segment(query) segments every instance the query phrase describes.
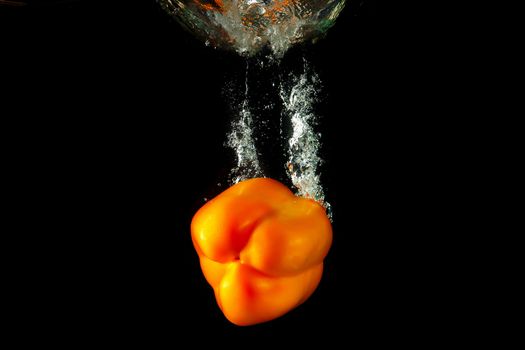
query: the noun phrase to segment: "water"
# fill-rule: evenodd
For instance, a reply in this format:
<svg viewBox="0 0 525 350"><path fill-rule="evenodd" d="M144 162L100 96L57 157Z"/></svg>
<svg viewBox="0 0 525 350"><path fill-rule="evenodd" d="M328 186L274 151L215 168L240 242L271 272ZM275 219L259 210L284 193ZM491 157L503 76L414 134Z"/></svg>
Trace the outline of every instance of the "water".
<svg viewBox="0 0 525 350"><path fill-rule="evenodd" d="M270 48L270 66L267 73L275 76L275 68L285 53L292 45L307 40L315 40L323 35L334 23L345 4L345 0L158 0L168 12L174 16L185 28L203 40L209 46L233 49L243 56L253 56L266 47ZM326 201L321 179L321 170L322 160L320 156L321 136L316 130L318 119L314 109L321 83L305 59L303 73L286 76L273 85L282 103L282 116L280 138L286 138L284 154L286 172L298 196L314 199L327 209L327 213L331 219L331 206ZM236 163L231 172L231 179L232 184L254 177L262 177L266 175L261 166L258 149L256 143L258 130L254 126L254 121L261 118L261 111L250 106L249 65L247 60L244 97L236 110L236 117L231 124L231 131L228 135L226 145L234 151ZM258 60L258 66L264 67L264 61ZM270 158L271 154L262 156Z"/></svg>
<svg viewBox="0 0 525 350"><path fill-rule="evenodd" d="M276 57L281 57L291 45L308 40L314 41L325 34L330 27L334 25L335 21L345 4L346 0L158 0L163 7L173 16L189 31L211 46L232 49L243 55L251 56L265 47L270 47Z"/></svg>

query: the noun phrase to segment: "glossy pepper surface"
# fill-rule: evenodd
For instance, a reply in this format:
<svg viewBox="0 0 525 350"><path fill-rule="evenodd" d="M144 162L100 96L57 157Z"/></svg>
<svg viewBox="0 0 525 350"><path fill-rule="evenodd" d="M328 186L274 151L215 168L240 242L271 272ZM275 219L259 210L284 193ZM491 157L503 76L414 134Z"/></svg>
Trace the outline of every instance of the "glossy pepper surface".
<svg viewBox="0 0 525 350"><path fill-rule="evenodd" d="M320 281L323 269L323 261L331 245L332 239L332 228L324 208L313 200L295 196L288 188L279 182L268 178L255 178L238 183L205 204L194 216L191 226L192 240L199 257L202 270L207 281L213 287L218 305L228 320L237 325L250 325L272 320L286 313L302 303L313 293Z"/></svg>

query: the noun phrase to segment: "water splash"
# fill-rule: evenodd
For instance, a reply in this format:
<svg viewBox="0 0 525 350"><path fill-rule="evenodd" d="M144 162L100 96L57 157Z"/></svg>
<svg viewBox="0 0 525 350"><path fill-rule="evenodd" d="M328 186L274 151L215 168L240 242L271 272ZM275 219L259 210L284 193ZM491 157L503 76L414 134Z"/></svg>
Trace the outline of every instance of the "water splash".
<svg viewBox="0 0 525 350"><path fill-rule="evenodd" d="M246 66L245 89L244 99L241 105L238 119L232 122L232 130L228 136L227 145L235 151L237 165L231 170L231 182L235 184L246 179L263 176L258 157L257 149L254 141L253 130L253 119L249 107L249 96L248 79L249 65L248 61Z"/></svg>
<svg viewBox="0 0 525 350"><path fill-rule="evenodd" d="M266 46L270 47L276 57L281 57L291 45L308 40L314 41L325 34L330 27L334 25L336 19L344 7L346 0L158 0L165 9L172 15L188 30L213 47L220 47L234 49L241 55L252 56Z"/></svg>
<svg viewBox="0 0 525 350"><path fill-rule="evenodd" d="M284 113L291 123L292 131L288 144L286 168L293 184L297 190L297 195L314 199L325 207L331 219L331 205L325 201L325 195L321 180L320 166L323 161L319 155L321 133L315 131L318 120L313 108L320 88L320 81L318 77L309 67L305 59L304 64L304 71L300 76L292 75L289 81L281 84L280 93L284 108Z"/></svg>
<svg viewBox="0 0 525 350"><path fill-rule="evenodd" d="M239 1L235 6L231 6L225 11L221 13L214 13L213 19L227 34L232 47L241 55L252 55L266 45L269 46L274 56L280 59L291 45L296 42L300 41L303 36L303 30L306 24L306 20L294 16L293 13L289 7L283 7L278 10L274 10L270 5L266 5L264 1L256 0L250 0L246 1ZM280 20L269 21L270 16L268 16L271 12L275 12L271 16L282 19Z"/></svg>

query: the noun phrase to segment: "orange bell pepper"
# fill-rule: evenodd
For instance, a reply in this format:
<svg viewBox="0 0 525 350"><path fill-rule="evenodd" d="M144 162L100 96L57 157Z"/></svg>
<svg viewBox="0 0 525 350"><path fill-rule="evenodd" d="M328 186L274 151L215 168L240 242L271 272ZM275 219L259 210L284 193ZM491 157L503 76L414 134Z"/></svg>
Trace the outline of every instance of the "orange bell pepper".
<svg viewBox="0 0 525 350"><path fill-rule="evenodd" d="M323 269L323 261L331 245L332 239L332 228L324 208L313 200L295 196L286 186L274 180L266 178L257 178L241 182L231 187L204 205L194 216L191 226L192 240L199 257L202 270L207 281L213 287L218 304L227 319L233 323L242 326L255 324L271 320L281 316L302 303L313 293L320 281Z"/></svg>

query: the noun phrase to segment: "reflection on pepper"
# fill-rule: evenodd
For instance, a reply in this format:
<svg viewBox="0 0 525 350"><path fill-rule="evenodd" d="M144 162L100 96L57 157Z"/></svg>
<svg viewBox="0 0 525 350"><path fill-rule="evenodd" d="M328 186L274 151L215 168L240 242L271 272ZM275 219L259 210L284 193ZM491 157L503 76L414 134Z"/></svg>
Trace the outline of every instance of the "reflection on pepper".
<svg viewBox="0 0 525 350"><path fill-rule="evenodd" d="M238 325L251 325L271 320L281 316L302 303L313 293L320 281L323 268L323 260L329 250L332 240L332 227L323 207L313 200L294 196L289 189L277 181L265 178L258 178L241 182L231 187L204 205L193 218L191 229L194 246L199 256L202 270L207 281L213 287L217 302L227 319Z"/></svg>
<svg viewBox="0 0 525 350"><path fill-rule="evenodd" d="M290 17L286 13L291 11L290 9L296 5L293 0L254 1L252 2L236 2L224 4L223 0L192 0L202 9L208 11L217 11L221 13L231 8L234 6L243 7L248 16L242 16L243 24L246 26L254 25L252 16L258 17L258 16L266 18L272 23L277 23L285 17ZM249 10L251 5L252 6L252 11ZM253 11L253 9L258 8L258 10Z"/></svg>
<svg viewBox="0 0 525 350"><path fill-rule="evenodd" d="M196 4L202 7L203 9L211 11L212 10L216 10L222 12L223 3L222 0L194 0Z"/></svg>

